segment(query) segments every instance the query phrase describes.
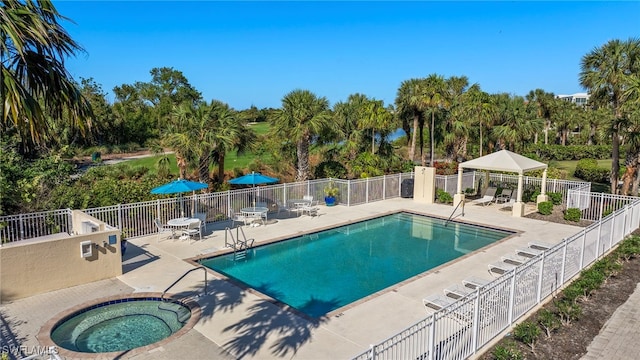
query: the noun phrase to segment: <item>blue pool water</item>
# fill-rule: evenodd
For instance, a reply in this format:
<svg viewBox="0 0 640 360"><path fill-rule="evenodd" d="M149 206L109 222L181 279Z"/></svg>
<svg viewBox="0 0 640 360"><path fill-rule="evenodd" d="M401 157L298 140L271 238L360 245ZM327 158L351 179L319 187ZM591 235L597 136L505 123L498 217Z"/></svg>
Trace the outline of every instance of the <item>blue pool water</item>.
<svg viewBox="0 0 640 360"><path fill-rule="evenodd" d="M202 260L201 264L243 283L312 317L318 317L355 301L483 247L512 234L511 232L452 222L445 227L444 220L407 213L398 213L287 240L256 248L249 252L246 259L234 261L232 254Z"/></svg>
<svg viewBox="0 0 640 360"><path fill-rule="evenodd" d="M51 338L55 343L63 348L78 352L95 353L123 351L151 344L166 338L182 328L190 317L191 313L189 308L180 304L168 302L160 302L158 298L153 300L143 299L123 299L93 306L65 319L52 330Z"/></svg>

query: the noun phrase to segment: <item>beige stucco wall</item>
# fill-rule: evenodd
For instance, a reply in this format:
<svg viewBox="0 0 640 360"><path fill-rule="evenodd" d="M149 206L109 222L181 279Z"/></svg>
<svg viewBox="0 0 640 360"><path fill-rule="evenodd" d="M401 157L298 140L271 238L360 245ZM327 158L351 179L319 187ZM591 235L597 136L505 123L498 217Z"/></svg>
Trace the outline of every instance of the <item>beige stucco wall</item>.
<svg viewBox="0 0 640 360"><path fill-rule="evenodd" d="M0 249L0 302L8 301L30 296L37 294L118 276L122 274L122 268L120 244L120 231L116 229L111 229L103 223L78 211L74 211L73 218L73 227L75 235L59 234L52 236L27 240L3 245ZM80 243L84 241L92 241L92 256L87 258L81 258ZM98 226L98 232L82 234L81 221L91 221ZM118 242L114 245L108 244L109 235L115 235Z"/></svg>
<svg viewBox="0 0 640 360"><path fill-rule="evenodd" d="M431 204L435 202L435 195L436 191L435 182L435 178L436 172L434 167L428 167L416 166L414 170L414 201L424 203Z"/></svg>

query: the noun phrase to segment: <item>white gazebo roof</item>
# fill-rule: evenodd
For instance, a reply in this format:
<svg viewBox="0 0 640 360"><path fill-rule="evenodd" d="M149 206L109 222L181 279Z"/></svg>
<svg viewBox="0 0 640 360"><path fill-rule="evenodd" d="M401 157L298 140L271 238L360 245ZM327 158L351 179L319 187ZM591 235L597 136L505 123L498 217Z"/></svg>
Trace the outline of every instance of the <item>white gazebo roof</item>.
<svg viewBox="0 0 640 360"><path fill-rule="evenodd" d="M519 174L530 171L542 169L546 169L548 165L537 161L507 150L500 150L500 151L458 164L461 168L466 168L488 170L510 172L515 172Z"/></svg>

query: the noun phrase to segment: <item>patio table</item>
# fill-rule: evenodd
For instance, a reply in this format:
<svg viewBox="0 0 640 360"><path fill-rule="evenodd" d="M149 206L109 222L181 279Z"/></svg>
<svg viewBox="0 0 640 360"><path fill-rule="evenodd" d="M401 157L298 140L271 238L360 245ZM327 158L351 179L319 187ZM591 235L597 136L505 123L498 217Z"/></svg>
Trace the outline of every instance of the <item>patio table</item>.
<svg viewBox="0 0 640 360"><path fill-rule="evenodd" d="M266 225L267 220L268 208L266 207L247 207L240 210L241 214L247 218L252 218L261 219L264 225Z"/></svg>

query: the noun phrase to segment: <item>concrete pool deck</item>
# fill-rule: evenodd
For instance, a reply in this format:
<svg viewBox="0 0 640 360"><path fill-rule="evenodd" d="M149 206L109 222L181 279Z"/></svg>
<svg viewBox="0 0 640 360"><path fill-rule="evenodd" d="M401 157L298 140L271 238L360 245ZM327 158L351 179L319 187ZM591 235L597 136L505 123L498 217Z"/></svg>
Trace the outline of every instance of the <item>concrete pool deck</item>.
<svg viewBox="0 0 640 360"><path fill-rule="evenodd" d="M510 211L499 210L499 205L481 206L467 204L463 218L457 210L456 220L494 226L519 231L516 235L421 275L417 276L316 320L309 320L284 309L252 291L245 290L208 273L208 293L196 299L202 307L202 317L192 330L185 335L147 353L134 356L135 359L168 358L321 359L328 358L343 359L352 357L427 316L422 298L435 293L442 294L443 289L470 276L489 278L488 264L499 260L502 255L509 254L533 241L556 243L582 229L578 227L524 218L513 218ZM3 338L14 339L15 346L39 346L35 336L42 325L61 311L96 298L135 292L161 292L183 274L194 267L187 259L203 255L211 255L224 249L224 225L209 224L203 241L163 240L158 243L156 235L129 240L129 247L124 258L123 275L112 279L38 295L4 304L0 310ZM408 210L447 218L453 210L452 206L419 204L410 199L399 198L355 206L320 207L319 216L285 217L265 226L243 228L248 238L255 238L257 245L275 238L288 237L389 212ZM203 272L197 271L188 275L169 292L179 296L199 295L203 290Z"/></svg>

